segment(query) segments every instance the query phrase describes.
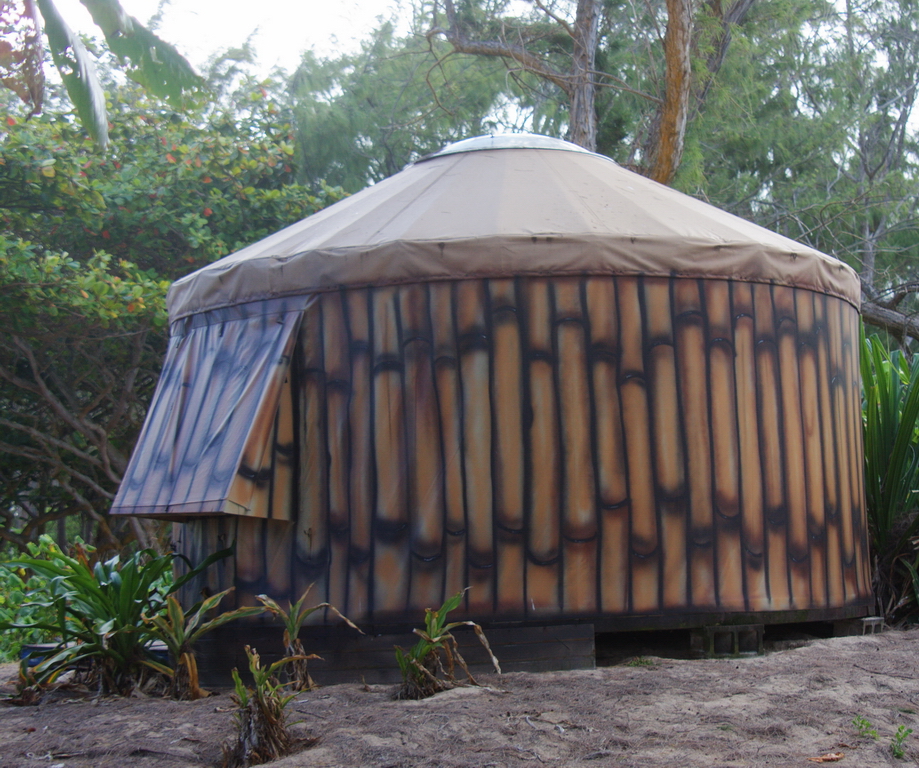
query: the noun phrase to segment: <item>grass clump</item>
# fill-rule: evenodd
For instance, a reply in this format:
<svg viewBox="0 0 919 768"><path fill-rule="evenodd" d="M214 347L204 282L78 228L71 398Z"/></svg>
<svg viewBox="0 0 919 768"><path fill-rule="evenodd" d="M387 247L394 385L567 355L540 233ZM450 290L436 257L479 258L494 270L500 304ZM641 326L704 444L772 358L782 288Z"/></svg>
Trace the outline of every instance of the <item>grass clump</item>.
<svg viewBox="0 0 919 768"><path fill-rule="evenodd" d="M276 677L276 673L281 667L299 660L288 656L263 669L256 649L246 646L245 650L254 684L253 688L245 687L236 668L232 672L235 689L231 697L237 709L234 715L237 731L235 739L224 746L222 765L226 768L245 768L275 760L291 751L294 741L286 722L286 708L298 693L289 693Z"/></svg>
<svg viewBox="0 0 919 768"><path fill-rule="evenodd" d="M455 637L451 634L451 630L464 626L471 627L486 650L497 673L501 673L499 662L492 652L482 628L472 621L447 622L448 613L460 606L466 589L449 598L438 610L425 609L425 629L415 629L414 633L420 638L416 645L407 651L397 646L395 650L403 681L394 698L415 700L425 698L441 691L465 684L478 685L469 671L465 661L459 651ZM455 676L456 664L462 669L466 676L466 681L458 681Z"/></svg>
<svg viewBox="0 0 919 768"><path fill-rule="evenodd" d="M285 657L288 661L285 671L289 687L295 691L308 691L317 687L310 675L307 666L309 660L322 660L315 654L306 654L299 637L299 632L305 620L316 610L327 608L354 629L363 634L359 627L346 617L334 606L326 601L310 607L303 606L313 585L311 583L306 589L297 602L290 603L287 612L274 600L263 594L256 597L269 612L279 619L284 625L283 640Z"/></svg>

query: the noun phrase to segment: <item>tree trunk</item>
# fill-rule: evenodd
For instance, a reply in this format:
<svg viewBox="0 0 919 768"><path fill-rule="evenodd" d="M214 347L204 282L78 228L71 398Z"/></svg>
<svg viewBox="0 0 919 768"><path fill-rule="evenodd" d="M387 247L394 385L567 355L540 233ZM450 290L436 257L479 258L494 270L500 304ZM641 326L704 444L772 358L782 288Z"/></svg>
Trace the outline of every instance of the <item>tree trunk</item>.
<svg viewBox="0 0 919 768"><path fill-rule="evenodd" d="M598 42L600 11L600 0L579 0L577 8L575 26L573 30L573 47L568 140L591 151L596 151L597 141L597 120L595 106L595 95L596 89L594 75L596 51Z"/></svg>
<svg viewBox="0 0 919 768"><path fill-rule="evenodd" d="M687 123L691 85L692 5L691 0L667 0L668 22L664 40L666 83L665 96L658 115L656 136L652 137L649 177L663 184L669 184L681 162L684 146L684 139Z"/></svg>

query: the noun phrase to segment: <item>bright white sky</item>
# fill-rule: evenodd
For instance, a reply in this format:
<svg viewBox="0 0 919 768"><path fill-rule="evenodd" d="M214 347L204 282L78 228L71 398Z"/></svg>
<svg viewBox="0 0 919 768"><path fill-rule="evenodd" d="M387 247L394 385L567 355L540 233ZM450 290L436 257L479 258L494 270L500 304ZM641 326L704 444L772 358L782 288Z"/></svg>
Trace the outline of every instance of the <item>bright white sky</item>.
<svg viewBox="0 0 919 768"><path fill-rule="evenodd" d="M311 48L324 57L357 50L359 43L377 24L380 16L388 18L398 13L401 0L250 0L172 0L165 10L158 35L175 46L199 69L214 51L240 45L257 29L254 41L260 70L266 72L277 64L291 71L299 61L301 52ZM88 13L78 0L55 0L55 4L69 25L76 30L100 36ZM146 24L157 9L157 0L120 0L129 14Z"/></svg>

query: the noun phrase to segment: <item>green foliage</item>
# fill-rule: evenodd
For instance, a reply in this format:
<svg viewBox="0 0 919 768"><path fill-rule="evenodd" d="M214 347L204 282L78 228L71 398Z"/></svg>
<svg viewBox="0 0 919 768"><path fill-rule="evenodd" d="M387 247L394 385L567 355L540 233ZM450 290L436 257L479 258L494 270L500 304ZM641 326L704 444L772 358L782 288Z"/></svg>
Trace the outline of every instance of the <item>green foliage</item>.
<svg viewBox="0 0 919 768"><path fill-rule="evenodd" d="M205 83L172 45L160 39L135 18L128 15L118 0L80 0L89 11L94 22L104 34L107 47L115 54L125 67L127 75L150 93L165 99L178 108L186 103L186 94L201 90Z"/></svg>
<svg viewBox="0 0 919 768"><path fill-rule="evenodd" d="M98 79L95 65L80 37L71 30L51 0L37 0L37 5L40 10L52 58L79 117L87 132L103 148L108 141L104 91ZM41 104L40 98L33 98L39 108Z"/></svg>
<svg viewBox="0 0 919 768"><path fill-rule="evenodd" d="M459 665L466 675L470 684L477 685L460 653L451 630L463 626L471 626L489 655L496 672L501 674L500 665L491 650L484 633L479 625L471 621L447 622L447 615L461 605L466 589L445 601L439 610L425 609L425 628L412 630L420 639L408 652L397 646L395 651L403 682L396 695L398 699L421 699L460 684L455 677L455 664Z"/></svg>
<svg viewBox="0 0 919 768"><path fill-rule="evenodd" d="M916 139L913 116L919 69L919 6L888 0L860 0L843 6L807 0L767 0L753 4L744 24L732 30L732 43L718 78L712 82L704 107L688 127L683 165L675 181L676 187L844 260L860 272L867 297L909 314L916 305L909 289L898 295L898 286L914 281L919 258L919 245L913 235L918 212Z"/></svg>
<svg viewBox="0 0 919 768"><path fill-rule="evenodd" d="M310 52L306 53L290 84L297 144L302 169L301 177L314 185L325 179L353 193L402 169L405 165L454 141L493 131L505 99L506 85L504 66L496 60L484 61L468 56L447 55L449 49L444 42L419 35L397 38L392 24L386 22L363 44L361 52L323 61Z"/></svg>
<svg viewBox="0 0 919 768"><path fill-rule="evenodd" d="M912 603L912 611L918 607L915 601L919 580L910 542L919 529L919 496L916 492L919 482L919 450L916 445L919 428L919 356L910 361L899 351L888 353L877 339L866 338L863 331L861 345L861 369L863 389L866 506L873 553L877 563L875 588L879 606L886 616L892 618Z"/></svg>
<svg viewBox="0 0 919 768"><path fill-rule="evenodd" d="M29 602L27 595L41 593L49 587L47 580L24 568L15 566L5 562L0 562L0 624L9 625L16 624L20 625L45 624L55 619L53 609L40 604ZM24 645L52 641L54 637L51 631L25 627L27 628L11 628L0 632L0 661L8 662L17 659ZM37 543L29 542L28 549L30 556L37 559L49 559L56 546L48 537L44 537Z"/></svg>
<svg viewBox="0 0 919 768"><path fill-rule="evenodd" d="M40 113L44 102L44 90L42 31L46 37L55 67L86 131L101 148L108 143L108 123L105 94L93 58L80 37L69 26L52 0L36 0L34 4L26 3L22 11L13 4L5 9L9 26L3 28L13 42L7 47L0 85L17 93L32 109L32 114ZM128 76L152 94L168 99L174 106L184 106L186 94L201 91L204 83L174 47L160 39L136 19L128 15L117 0L81 0L104 35L108 48L120 61Z"/></svg>
<svg viewBox="0 0 919 768"><path fill-rule="evenodd" d="M287 729L285 709L298 694L288 694L275 677L282 666L296 661L298 657L286 657L264 668L260 665L260 658L256 650L247 645L245 651L249 661L249 669L254 682L253 689L244 685L237 670L233 669L234 691L230 696L237 708L234 717L237 728L237 737L223 748L223 767L230 768L262 764L281 757L290 750L292 739Z"/></svg>
<svg viewBox="0 0 919 768"><path fill-rule="evenodd" d="M283 638L285 657L296 660L289 665L286 671L289 685L296 691L311 690L317 686L309 674L307 666L308 660L321 658L314 654L306 655L299 637L300 628L309 616L317 610L325 608L330 610L354 629L363 634L362 630L330 603L325 602L309 607L304 605L313 586L311 583L295 603L290 603L286 612L277 602L265 595L258 595L257 598L271 614L280 620L284 626Z"/></svg>
<svg viewBox="0 0 919 768"><path fill-rule="evenodd" d="M235 110L183 115L156 105L135 89L123 86L111 94L111 133L117 144L105 155L79 137L73 127L45 118L17 121L0 144L0 213L6 228L50 251L65 251L81 262L100 250L154 272L162 279L173 280L292 223L339 199L342 194L317 182L316 192L297 183L293 129L267 84L249 81L232 95Z"/></svg>
<svg viewBox="0 0 919 768"><path fill-rule="evenodd" d="M127 694L146 681L152 672L168 674L169 669L152 659L149 646L156 638L145 616L158 615L165 607L169 595L217 560L228 555L230 549L216 553L178 580L172 580L173 554L159 555L153 550L143 550L124 558L118 555L104 561L92 559L93 548L76 543L73 557L62 552L46 537L42 537L47 558L25 557L7 562L4 567L29 569L45 582L27 595L33 604L42 609L42 614L30 621L0 622L0 630L35 630L52 633L59 644L42 665L43 670L53 673L84 662L90 665L89 680L104 693Z"/></svg>
<svg viewBox="0 0 919 768"><path fill-rule="evenodd" d="M167 319L165 297L169 282L157 279L126 260L117 261L108 253L97 251L84 263L77 261L64 252L47 252L28 241L0 234L0 296L20 303L21 311L6 319L6 331L16 334L39 331L49 333L65 324L88 323L115 331L130 331L140 317L154 327L164 327Z"/></svg>
<svg viewBox="0 0 919 768"><path fill-rule="evenodd" d="M878 737L878 732L868 720L863 716L859 715L854 718L852 722L858 732L859 736L863 738L871 738L876 740Z"/></svg>
<svg viewBox="0 0 919 768"><path fill-rule="evenodd" d="M913 733L913 729L909 728L904 725L900 725L897 730L896 734L892 738L890 746L891 752L894 758L902 760L905 756L904 744L909 735Z"/></svg>
<svg viewBox="0 0 919 768"><path fill-rule="evenodd" d="M233 587L209 597L185 613L175 596L169 595L166 599L165 609L158 615L154 613L143 618L154 637L163 641L167 645L175 668L167 673L171 679L169 693L173 699L193 700L207 696L208 692L200 687L196 661L193 645L206 633L230 621L263 613L265 609L261 607L245 607L223 613L209 620L205 620L205 616L218 605Z"/></svg>
<svg viewBox="0 0 919 768"><path fill-rule="evenodd" d="M103 513L110 505L153 392L165 349L165 293L172 280L302 218L341 196L341 191L322 186L314 191L297 183L293 130L269 83L244 82L233 95L234 111L208 110L184 116L150 101L136 87L112 85L109 115L116 144L105 156L69 122L40 116L24 121L9 113L0 140L0 456L0 537L23 550L52 521L78 513L84 518L84 538L114 549L138 535L143 547L152 543L139 523L111 522Z"/></svg>

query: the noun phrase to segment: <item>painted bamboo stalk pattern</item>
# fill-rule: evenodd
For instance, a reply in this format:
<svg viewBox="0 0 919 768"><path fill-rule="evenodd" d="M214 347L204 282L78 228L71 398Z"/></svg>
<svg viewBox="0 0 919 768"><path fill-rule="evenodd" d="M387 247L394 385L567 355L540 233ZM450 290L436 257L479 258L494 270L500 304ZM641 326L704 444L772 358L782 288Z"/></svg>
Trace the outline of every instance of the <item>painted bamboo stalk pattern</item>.
<svg viewBox="0 0 919 768"><path fill-rule="evenodd" d="M527 561L525 575L527 594L525 607L529 615L555 615L561 611L560 594L561 535L560 526L561 491L561 462L557 413L557 392L554 385L555 351L552 335L551 282L547 280L532 280L523 287L525 306L526 365L523 376L528 385L524 394L527 412L527 433L524 437L527 457L527 512L526 517Z"/></svg>
<svg viewBox="0 0 919 768"><path fill-rule="evenodd" d="M352 618L383 623L408 621L468 585L465 611L480 618L542 620L546 618L823 608L865 603L869 595L858 404L857 311L841 299L785 286L681 278L573 277L475 280L331 292L305 311L275 411L258 416L260 446L248 447L258 471L238 474L234 485L265 509L260 518L196 519L184 525L182 547L197 557L227 534L239 537L233 577L245 602L263 590L278 598L295 597L308 583Z"/></svg>

